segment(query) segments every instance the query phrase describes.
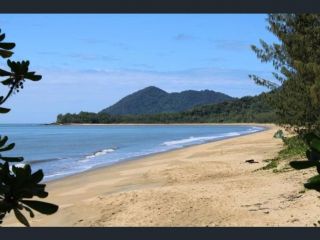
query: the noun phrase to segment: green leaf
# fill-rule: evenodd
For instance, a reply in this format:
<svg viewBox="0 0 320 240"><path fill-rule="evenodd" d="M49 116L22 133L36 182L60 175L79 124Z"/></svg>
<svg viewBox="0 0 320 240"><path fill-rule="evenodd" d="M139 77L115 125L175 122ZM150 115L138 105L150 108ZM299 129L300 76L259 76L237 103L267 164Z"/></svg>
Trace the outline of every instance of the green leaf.
<svg viewBox="0 0 320 240"><path fill-rule="evenodd" d="M8 139L8 138L9 137L5 136L1 139L0 137L0 147L4 146L6 143Z"/></svg>
<svg viewBox="0 0 320 240"><path fill-rule="evenodd" d="M22 157L4 157L0 156L0 159L4 160L2 161L11 162L20 162L24 160L24 158Z"/></svg>
<svg viewBox="0 0 320 240"><path fill-rule="evenodd" d="M320 138L316 135L312 133L310 133L305 136L306 142L309 146L312 149L318 152L320 152Z"/></svg>
<svg viewBox="0 0 320 240"><path fill-rule="evenodd" d="M319 152L320 152L320 140L317 136L317 138L313 138L310 143L310 147L313 149L314 149Z"/></svg>
<svg viewBox="0 0 320 240"><path fill-rule="evenodd" d="M25 206L23 206L25 210L29 212L31 218L34 218L35 215L34 215L33 211L29 208Z"/></svg>
<svg viewBox="0 0 320 240"><path fill-rule="evenodd" d="M11 72L6 71L2 69L0 69L0 76L3 76L1 77L6 76L10 76L11 74Z"/></svg>
<svg viewBox="0 0 320 240"><path fill-rule="evenodd" d="M8 85L13 84L13 81L14 79L10 77L11 78L8 78L0 82L4 85Z"/></svg>
<svg viewBox="0 0 320 240"><path fill-rule="evenodd" d="M4 34L0 34L0 42L4 40L5 38L5 34L3 33ZM1 31L0 30L0 32L1 32Z"/></svg>
<svg viewBox="0 0 320 240"><path fill-rule="evenodd" d="M308 189L313 189L319 191L320 191L320 175L315 175L317 176L312 177L309 179L308 179L307 183L304 184L304 186Z"/></svg>
<svg viewBox="0 0 320 240"><path fill-rule="evenodd" d="M34 183L38 183L43 179L44 175L42 170L41 169L32 174L31 179Z"/></svg>
<svg viewBox="0 0 320 240"><path fill-rule="evenodd" d="M318 161L320 160L320 156L319 152L315 151L312 149L311 150L307 150L306 153L307 159L312 162Z"/></svg>
<svg viewBox="0 0 320 240"><path fill-rule="evenodd" d="M47 214L48 215L53 214L58 211L58 207L57 205L45 202L38 201L32 200L21 200L21 202L33 209L43 214Z"/></svg>
<svg viewBox="0 0 320 240"><path fill-rule="evenodd" d="M14 61L12 61L8 59L7 61L7 65L10 67L13 72L19 72L19 70L18 63Z"/></svg>
<svg viewBox="0 0 320 240"><path fill-rule="evenodd" d="M313 139L318 137L313 133L309 133L305 135L304 138L305 139L307 144L310 145L310 143L312 140Z"/></svg>
<svg viewBox="0 0 320 240"><path fill-rule="evenodd" d="M15 43L1 43L0 41L0 48L7 50L10 50L14 48L15 47Z"/></svg>
<svg viewBox="0 0 320 240"><path fill-rule="evenodd" d="M306 169L311 167L315 167L317 164L317 162L313 161L292 161L291 163L290 161L290 166L295 169L297 170Z"/></svg>
<svg viewBox="0 0 320 240"><path fill-rule="evenodd" d="M28 227L30 227L30 225L26 218L25 217L19 210L15 208L14 211L14 213L17 219L24 225Z"/></svg>
<svg viewBox="0 0 320 240"><path fill-rule="evenodd" d="M48 196L48 192L47 192L43 190L39 191L33 194L36 196L40 198L46 198Z"/></svg>
<svg viewBox="0 0 320 240"><path fill-rule="evenodd" d="M0 114L8 113L10 110L11 109L5 108L0 107Z"/></svg>
<svg viewBox="0 0 320 240"><path fill-rule="evenodd" d="M12 143L3 148L1 149L0 147L0 152L12 150L14 148L15 144L16 143Z"/></svg>
<svg viewBox="0 0 320 240"><path fill-rule="evenodd" d="M33 74L36 72L29 72L23 76L27 79L34 81L38 81L42 79L42 76L41 75L37 75Z"/></svg>
<svg viewBox="0 0 320 240"><path fill-rule="evenodd" d="M8 58L12 56L13 54L13 52L11 51L4 50L0 49L0 56L4 58Z"/></svg>

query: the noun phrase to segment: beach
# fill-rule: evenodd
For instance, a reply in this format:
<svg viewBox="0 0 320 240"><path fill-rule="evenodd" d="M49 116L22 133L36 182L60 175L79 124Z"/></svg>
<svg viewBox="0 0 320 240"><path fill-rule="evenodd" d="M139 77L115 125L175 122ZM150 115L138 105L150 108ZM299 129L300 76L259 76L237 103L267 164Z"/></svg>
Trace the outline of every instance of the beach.
<svg viewBox="0 0 320 240"><path fill-rule="evenodd" d="M89 171L50 182L47 187L50 196L45 200L60 205L59 212L51 216L46 216L39 214L30 222L32 226L312 226L319 220L319 194L315 191L305 191L303 184L307 179L315 174L317 170L311 169L300 171L291 170L275 173L271 170L259 170L268 163L262 160L274 158L282 147L282 140L273 138L274 133L280 128L270 124L264 124L268 129L264 131L247 135L188 147L145 157ZM11 216L4 221L4 226L17 226L15 219ZM246 163L250 159L254 159L257 163Z"/></svg>

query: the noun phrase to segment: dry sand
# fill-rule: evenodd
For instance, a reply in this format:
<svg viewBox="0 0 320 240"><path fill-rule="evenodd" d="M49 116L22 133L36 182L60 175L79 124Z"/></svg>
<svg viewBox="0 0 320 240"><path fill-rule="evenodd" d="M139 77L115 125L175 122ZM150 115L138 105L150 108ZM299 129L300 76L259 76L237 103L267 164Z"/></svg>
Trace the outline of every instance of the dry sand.
<svg viewBox="0 0 320 240"><path fill-rule="evenodd" d="M319 193L315 191L304 191L303 184L307 178L315 174L315 170L296 171L292 170L276 173L271 170L264 170L254 171L268 164L262 160L275 157L282 146L281 140L272 138L278 127L269 124L270 129L266 131L244 136L190 147L126 162L80 174L49 183L48 188L50 194L47 200L59 204L60 208L57 214L50 216L37 215L30 223L34 226L313 226L320 218L320 204ZM6 225L14 225L13 217L6 219ZM259 162L253 164L245 163L249 159L253 159Z"/></svg>

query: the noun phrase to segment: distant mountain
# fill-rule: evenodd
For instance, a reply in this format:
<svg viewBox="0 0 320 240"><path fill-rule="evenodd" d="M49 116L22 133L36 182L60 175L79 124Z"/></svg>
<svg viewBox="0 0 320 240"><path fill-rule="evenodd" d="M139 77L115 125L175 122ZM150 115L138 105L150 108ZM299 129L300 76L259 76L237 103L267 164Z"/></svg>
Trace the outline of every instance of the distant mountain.
<svg viewBox="0 0 320 240"><path fill-rule="evenodd" d="M123 98L119 101L113 105L101 111L100 113L107 113L111 115L133 115L146 114L167 113L171 113L184 111L200 105L212 104L236 100L234 98L222 93L209 90L198 91L190 90L185 91L181 92L168 93L162 89L152 86L148 87L133 93Z"/></svg>
<svg viewBox="0 0 320 240"><path fill-rule="evenodd" d="M81 123L102 123L106 124L117 123L191 123L238 123L243 122L247 123L251 122L260 123L274 123L278 121L275 110L272 107L269 102L273 93L269 92L270 93L263 93L256 96L248 96L237 99L233 101L228 101L219 103L197 106L189 110L179 112L171 113L144 114L138 115L112 115L105 113L81 112L77 114L58 114L56 123L60 124Z"/></svg>

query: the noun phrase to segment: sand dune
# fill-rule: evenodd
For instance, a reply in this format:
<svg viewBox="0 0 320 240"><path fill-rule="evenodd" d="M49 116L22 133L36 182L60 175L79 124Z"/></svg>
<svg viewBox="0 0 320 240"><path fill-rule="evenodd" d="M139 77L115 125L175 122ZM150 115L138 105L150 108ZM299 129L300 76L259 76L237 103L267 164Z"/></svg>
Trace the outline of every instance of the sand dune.
<svg viewBox="0 0 320 240"><path fill-rule="evenodd" d="M274 173L270 170L256 170L267 164L264 160L275 156L282 146L282 141L272 137L278 127L269 124L270 130L245 136L190 147L135 160L69 177L47 184L50 195L47 200L61 205L58 213L52 216L39 215L30 223L34 226L311 226L320 219L319 215L320 209L319 193L312 191L304 191L302 183L309 177L316 173L312 170L292 171ZM11 216L5 223L9 225L15 225L15 220ZM253 159L259 162L253 164L245 163L249 159Z"/></svg>

